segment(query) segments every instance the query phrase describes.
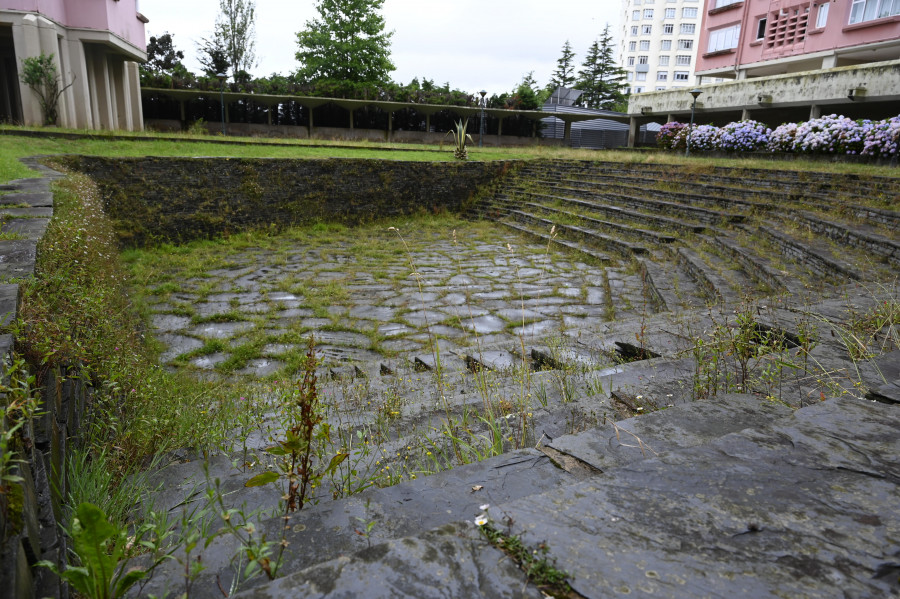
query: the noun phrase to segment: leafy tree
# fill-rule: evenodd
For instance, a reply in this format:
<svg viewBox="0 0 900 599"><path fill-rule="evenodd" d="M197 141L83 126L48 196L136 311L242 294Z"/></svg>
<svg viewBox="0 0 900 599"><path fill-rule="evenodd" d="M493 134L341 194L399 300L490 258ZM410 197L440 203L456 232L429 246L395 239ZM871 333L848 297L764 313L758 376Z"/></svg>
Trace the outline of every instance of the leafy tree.
<svg viewBox="0 0 900 599"><path fill-rule="evenodd" d="M167 32L160 36L151 36L147 45L147 62L141 65L141 70L145 69L156 74L166 74L171 75L179 66L183 66L181 62L184 58L184 52L175 49L172 34Z"/></svg>
<svg viewBox="0 0 900 599"><path fill-rule="evenodd" d="M586 107L598 109L614 109L621 106L626 100L623 90L624 86L625 72L618 64L614 57L615 50L613 40L607 23L601 36L593 42L588 51L582 69L578 74L577 88L583 92L579 102Z"/></svg>
<svg viewBox="0 0 900 599"><path fill-rule="evenodd" d="M572 87L576 80L574 75L575 67L574 62L575 54L571 48L570 42L567 40L562 49L562 55L557 61L557 69L552 73L548 88L552 90L559 86L566 87Z"/></svg>
<svg viewBox="0 0 900 599"><path fill-rule="evenodd" d="M54 60L54 54L46 55L42 53L40 56L23 58L23 65L22 80L38 97L38 101L44 116L44 125L56 125L58 121L58 104L59 98L66 89L71 86L74 81L60 89L60 80Z"/></svg>
<svg viewBox="0 0 900 599"><path fill-rule="evenodd" d="M255 53L255 0L220 0L220 13L216 23L214 39L214 47L221 47L224 51L228 64L232 70L232 75L237 81L239 71L248 71L256 66ZM206 57L213 57L210 53Z"/></svg>
<svg viewBox="0 0 900 599"><path fill-rule="evenodd" d="M219 36L215 36L211 39L203 38L197 47L199 53L198 60L202 66L206 76L213 78L222 73L227 73L231 65L228 56L228 50L223 46L223 41Z"/></svg>
<svg viewBox="0 0 900 599"><path fill-rule="evenodd" d="M301 64L296 76L303 81L348 84L379 84L388 82L388 74L396 68L390 58L390 42L393 32L385 32L385 22L380 12L385 0L319 0L316 7L320 18L306 22L304 30L296 34L299 48L296 57Z"/></svg>

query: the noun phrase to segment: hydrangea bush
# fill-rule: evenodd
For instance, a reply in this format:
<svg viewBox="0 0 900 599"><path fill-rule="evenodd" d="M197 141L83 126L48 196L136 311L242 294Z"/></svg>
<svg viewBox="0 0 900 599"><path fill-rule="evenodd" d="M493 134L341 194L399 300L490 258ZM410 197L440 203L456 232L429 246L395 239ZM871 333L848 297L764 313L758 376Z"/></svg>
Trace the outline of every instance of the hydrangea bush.
<svg viewBox="0 0 900 599"><path fill-rule="evenodd" d="M855 121L844 116L832 114L801 123L786 123L773 130L768 129L764 124L750 120L730 123L720 128L709 125L694 126L690 139L691 149L733 152L763 151L820 154L843 154L875 156L896 156L900 145L900 116L881 121L859 120ZM659 147L666 149L680 150L685 148L688 126L674 121L663 126L657 139Z"/></svg>
<svg viewBox="0 0 900 599"><path fill-rule="evenodd" d="M765 124L751 120L730 123L721 128L718 143L718 149L733 152L748 152L761 150L767 145L771 131Z"/></svg>

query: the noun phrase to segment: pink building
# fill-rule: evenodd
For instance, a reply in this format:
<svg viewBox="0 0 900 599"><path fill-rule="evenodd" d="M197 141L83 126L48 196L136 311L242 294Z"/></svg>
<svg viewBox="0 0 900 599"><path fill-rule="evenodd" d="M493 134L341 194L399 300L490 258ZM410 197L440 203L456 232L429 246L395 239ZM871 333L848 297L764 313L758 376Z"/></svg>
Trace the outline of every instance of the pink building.
<svg viewBox="0 0 900 599"><path fill-rule="evenodd" d="M137 0L0 0L0 120L34 125L43 123L43 116L33 92L20 81L22 60L27 57L52 54L64 85L72 84L59 99L60 126L84 129L112 129L139 130L143 128L138 70L138 62L146 60L145 24L147 20L139 11Z"/></svg>
<svg viewBox="0 0 900 599"><path fill-rule="evenodd" d="M702 22L696 72L699 76L744 79L895 60L900 58L900 0L705 0L704 18Z"/></svg>

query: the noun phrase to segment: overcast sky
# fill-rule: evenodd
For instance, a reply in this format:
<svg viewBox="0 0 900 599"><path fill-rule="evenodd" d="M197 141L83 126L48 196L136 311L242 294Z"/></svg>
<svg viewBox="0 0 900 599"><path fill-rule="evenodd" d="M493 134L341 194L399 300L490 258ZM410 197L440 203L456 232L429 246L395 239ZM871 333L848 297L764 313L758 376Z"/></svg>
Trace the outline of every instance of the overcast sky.
<svg viewBox="0 0 900 599"><path fill-rule="evenodd" d="M414 77L433 79L439 86L448 81L451 87L471 92L485 89L491 94L511 91L530 70L542 87L547 83L566 40L570 41L579 68L589 46L609 22L613 34L617 36L621 7L620 0L564 0L557 2L529 0L385 0L383 13L388 31L394 30L390 54L397 69L390 75L395 82L407 83ZM256 50L258 66L250 72L257 77L274 73L287 74L297 69L295 34L310 20L317 17L314 0L256 0ZM185 52L187 68L198 73L202 70L196 59L196 42L211 34L219 8L219 0L140 0L140 10L148 19L147 36L173 33L176 48Z"/></svg>

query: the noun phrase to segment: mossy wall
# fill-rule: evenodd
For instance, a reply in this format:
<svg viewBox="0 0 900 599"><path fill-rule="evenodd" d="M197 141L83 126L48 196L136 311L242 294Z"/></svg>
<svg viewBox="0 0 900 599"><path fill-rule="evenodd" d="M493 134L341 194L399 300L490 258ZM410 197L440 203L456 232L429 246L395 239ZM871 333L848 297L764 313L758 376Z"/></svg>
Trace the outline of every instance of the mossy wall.
<svg viewBox="0 0 900 599"><path fill-rule="evenodd" d="M480 188L497 180L517 163L508 161L482 162L410 162L355 159L314 159L310 160L199 158L115 158L72 156L62 159L66 166L89 175L97 184L103 196L107 213L116 223L121 238L126 245L139 246L160 241L180 242L226 234L251 228L279 227L329 221L353 224L373 219L421 212L462 211Z"/></svg>

